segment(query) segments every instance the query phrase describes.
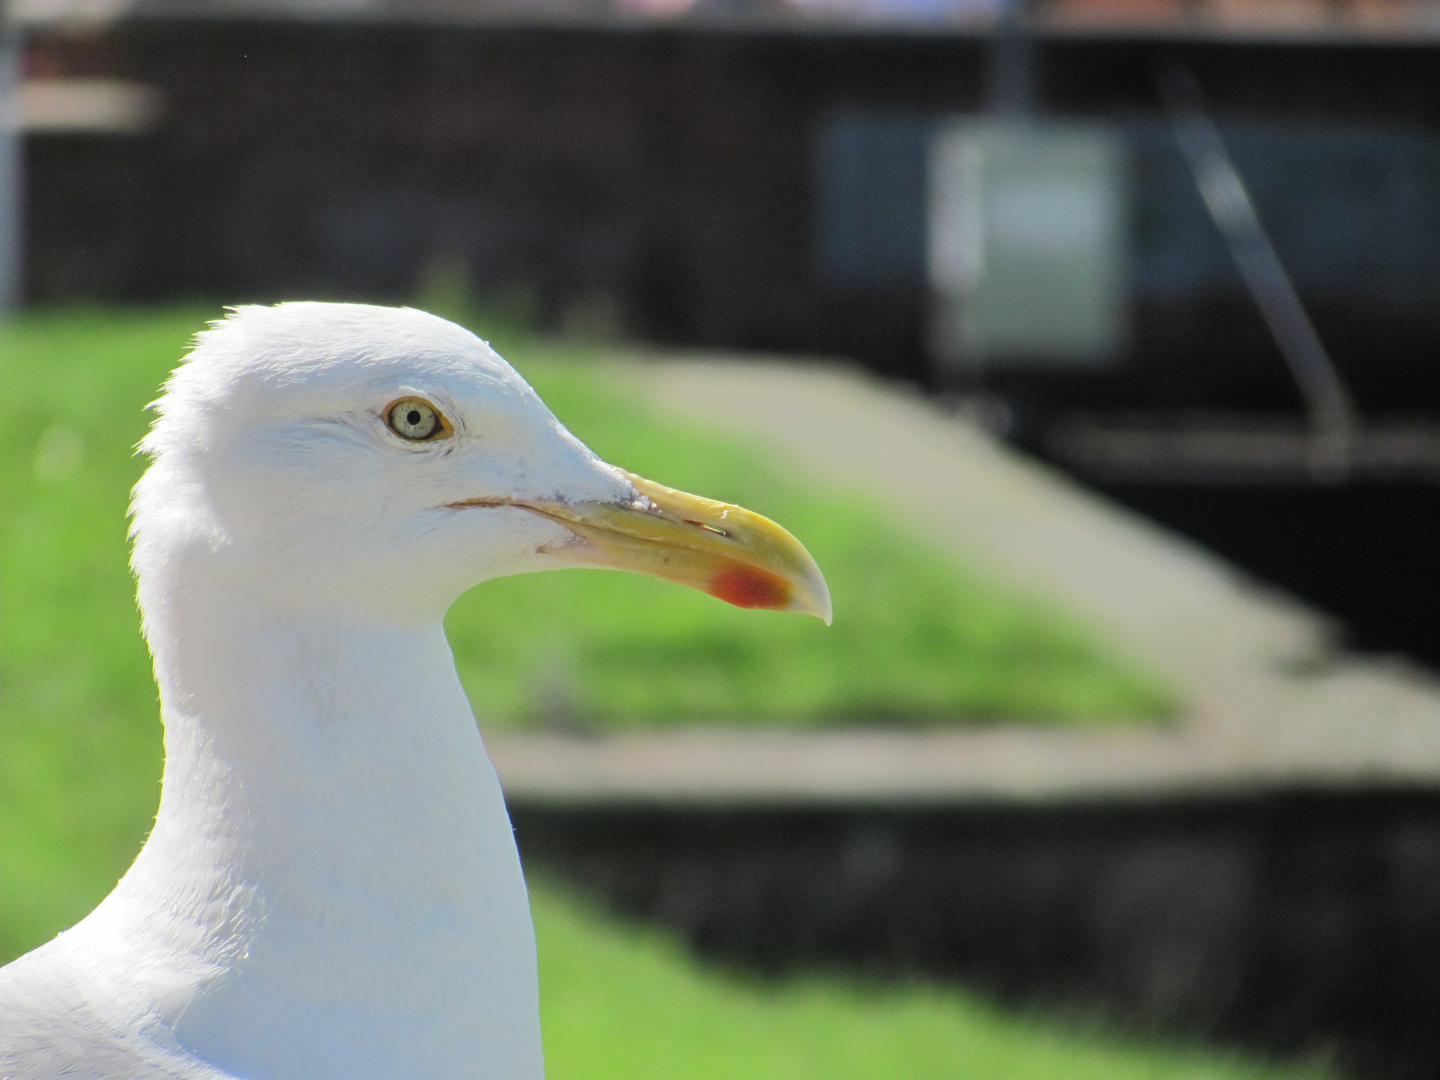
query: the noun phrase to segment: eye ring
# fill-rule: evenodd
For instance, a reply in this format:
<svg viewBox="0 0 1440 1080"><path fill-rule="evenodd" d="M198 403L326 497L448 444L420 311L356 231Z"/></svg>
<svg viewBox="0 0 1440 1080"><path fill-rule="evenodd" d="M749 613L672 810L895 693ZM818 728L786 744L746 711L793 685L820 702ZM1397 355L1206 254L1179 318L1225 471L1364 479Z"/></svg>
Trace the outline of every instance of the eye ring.
<svg viewBox="0 0 1440 1080"><path fill-rule="evenodd" d="M407 396L394 400L384 408L383 417L388 428L398 436L408 442L427 442L447 438L453 434L453 428L440 410L430 402L420 397Z"/></svg>

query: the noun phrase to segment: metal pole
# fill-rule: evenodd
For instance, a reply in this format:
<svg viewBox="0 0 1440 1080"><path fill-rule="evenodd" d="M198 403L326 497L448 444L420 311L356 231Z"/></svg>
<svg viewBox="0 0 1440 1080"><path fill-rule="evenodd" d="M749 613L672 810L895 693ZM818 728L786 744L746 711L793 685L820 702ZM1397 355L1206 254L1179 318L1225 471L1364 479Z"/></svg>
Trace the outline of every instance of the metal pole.
<svg viewBox="0 0 1440 1080"><path fill-rule="evenodd" d="M1314 327L1257 214L1248 191L1212 119L1204 109L1197 81L1184 65L1173 59L1160 70L1159 82L1171 116L1172 127L1210 215L1224 237L1239 270L1307 403L1310 419L1329 464L1344 464L1356 426L1353 402Z"/></svg>
<svg viewBox="0 0 1440 1080"><path fill-rule="evenodd" d="M21 32L13 20L10 3L0 0L0 315L8 314L18 306L23 294L23 217L24 195L23 162L23 135L19 105L20 89L23 73L23 42Z"/></svg>

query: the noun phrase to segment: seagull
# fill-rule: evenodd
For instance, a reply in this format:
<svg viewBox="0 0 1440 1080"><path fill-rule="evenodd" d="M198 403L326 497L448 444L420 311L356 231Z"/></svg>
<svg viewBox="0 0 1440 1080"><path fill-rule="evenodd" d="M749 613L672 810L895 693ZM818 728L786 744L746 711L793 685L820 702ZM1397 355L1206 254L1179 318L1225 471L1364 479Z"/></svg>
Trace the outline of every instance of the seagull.
<svg viewBox="0 0 1440 1080"><path fill-rule="evenodd" d="M236 308L201 334L167 382L142 450L152 458L131 499L132 568L165 723L165 763L157 821L133 865L106 899L78 925L0 970L0 1076L8 1080L529 1080L543 1076L535 948L527 895L505 803L444 637L442 617L460 593L489 578L555 568L604 567L643 573L700 589L738 606L832 615L826 582L804 547L780 526L745 509L668 489L603 462L561 425L520 375L476 335L417 309L301 302Z"/></svg>

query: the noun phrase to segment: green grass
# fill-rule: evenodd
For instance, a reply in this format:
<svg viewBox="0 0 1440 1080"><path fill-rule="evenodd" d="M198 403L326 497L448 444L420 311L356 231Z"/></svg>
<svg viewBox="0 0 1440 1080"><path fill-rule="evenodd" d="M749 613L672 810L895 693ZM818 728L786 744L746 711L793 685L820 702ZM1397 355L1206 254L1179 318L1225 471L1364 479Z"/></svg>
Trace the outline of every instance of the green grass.
<svg viewBox="0 0 1440 1080"><path fill-rule="evenodd" d="M195 311L140 313L76 311L21 319L0 333L0 380L8 423L0 426L0 855L0 963L78 920L105 894L139 848L156 803L161 752L155 698L127 575L124 513L128 489L143 465L129 451L146 426L140 410L205 314ZM550 1080L700 1080L719 1076L761 1080L946 1080L1183 1078L1190 1080L1300 1076L1211 1053L1183 1051L1005 1013L956 991L919 986L879 988L840 978L815 977L762 985L703 967L662 934L613 923L549 887L535 892L545 1028ZM860 663L886 643L842 636L844 620L880 619L871 634L905 634L903 619L864 609L902 601L910 590L902 579L883 586L865 581L865 560L894 561L904 572L870 568L877 581L923 572L924 590L952 589L951 598L984 597L992 628L958 640L1000 640L1057 620L1062 648L1010 647L1019 671L1026 656L1069 655L1115 671L1085 636L1039 605L1013 602L913 545L889 546L862 510L838 500L801 498L741 451L670 429L657 441L690 448L672 460L650 445L634 413L612 412L615 394L562 365L537 371L537 383L581 433L624 463L669 480L749 500L795 527L830 569L839 613L831 662ZM826 640L819 624L730 612L705 598L618 575L535 576L535 592L505 592L521 583L496 583L467 598L451 623L473 692L520 700L486 666L525 652L487 654L471 638L486 631L485 601L549 610L549 626L528 615L527 634L552 634L596 603L642 608L658 629L600 625L554 655L578 679L617 637L643 654L633 669L663 680L668 628L685 637L681 681L712 671L707 692L690 698L674 690L647 690L648 716L676 697L693 702L688 715L739 714L752 702L702 653L714 643L767 663L766 650ZM1126 705L1157 699L1147 683L1135 681ZM803 678L824 682L823 666L804 657L786 662L813 666ZM574 587L591 590L579 605L568 595ZM847 685L879 686L866 676Z"/></svg>
<svg viewBox="0 0 1440 1080"><path fill-rule="evenodd" d="M125 515L129 489L142 465L130 452L146 426L139 407L155 397L159 377L200 321L196 312L167 314L77 313L65 318L32 319L0 328L0 399L11 421L0 426L0 811L0 952L8 956L77 919L105 893L136 853L157 805L161 750L156 694L139 631L128 570Z"/></svg>
<svg viewBox="0 0 1440 1080"><path fill-rule="evenodd" d="M1098 1028L1006 1012L962 991L919 984L877 987L844 977L807 976L768 984L705 968L662 933L607 921L551 888L531 892L540 952L542 1010L548 1080L944 1080L1234 1080L1325 1075L1318 1069L1266 1067L1236 1056L1166 1047L1154 1040L1122 1038Z"/></svg>

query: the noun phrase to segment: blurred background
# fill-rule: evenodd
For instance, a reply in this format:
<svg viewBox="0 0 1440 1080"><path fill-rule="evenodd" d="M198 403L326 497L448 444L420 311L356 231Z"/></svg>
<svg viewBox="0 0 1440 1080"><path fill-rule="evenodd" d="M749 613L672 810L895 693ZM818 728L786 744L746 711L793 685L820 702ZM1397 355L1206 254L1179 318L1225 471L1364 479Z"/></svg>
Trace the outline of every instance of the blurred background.
<svg viewBox="0 0 1440 1080"><path fill-rule="evenodd" d="M835 588L836 627L796 627L642 583L565 575L482 586L450 615L456 658L501 772L537 895L552 1077L1440 1076L1440 554L1440 1L1417 0L11 0L0 29L0 305L0 390L13 422L0 440L0 960L31 947L88 910L129 863L153 814L159 728L125 568L124 507L146 405L194 332L228 304L306 298L417 304L470 326L513 360L574 431L620 465L770 513L809 544Z"/></svg>

